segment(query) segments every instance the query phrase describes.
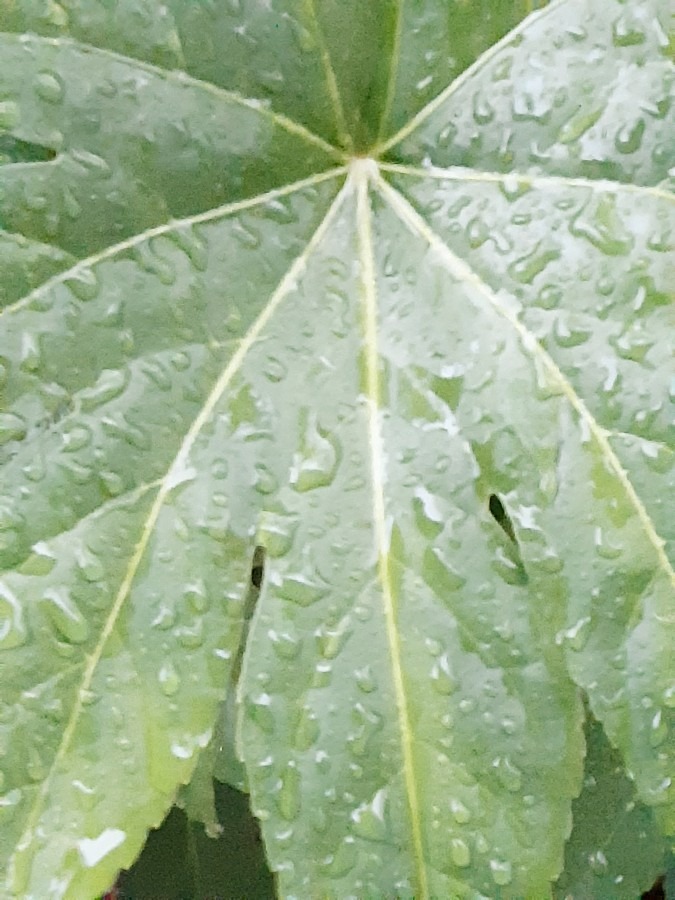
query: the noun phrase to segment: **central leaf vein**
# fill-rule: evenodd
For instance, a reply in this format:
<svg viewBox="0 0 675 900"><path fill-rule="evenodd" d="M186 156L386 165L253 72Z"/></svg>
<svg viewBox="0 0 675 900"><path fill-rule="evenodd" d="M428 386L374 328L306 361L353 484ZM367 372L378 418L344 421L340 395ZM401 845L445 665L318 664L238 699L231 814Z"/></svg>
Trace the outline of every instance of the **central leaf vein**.
<svg viewBox="0 0 675 900"><path fill-rule="evenodd" d="M356 162L352 167L357 189L357 225L361 273L366 355L366 393L374 526L379 578L382 592L387 642L388 642L401 743L404 781L410 820L413 853L415 861L418 891L417 896L426 900L429 896L428 878L425 864L422 830L422 806L415 767L414 739L404 674L395 590L392 581L389 543L384 496L385 473L383 469L384 451L379 418L379 399L380 393L376 286L370 206L368 196L368 173L374 166L370 160Z"/></svg>

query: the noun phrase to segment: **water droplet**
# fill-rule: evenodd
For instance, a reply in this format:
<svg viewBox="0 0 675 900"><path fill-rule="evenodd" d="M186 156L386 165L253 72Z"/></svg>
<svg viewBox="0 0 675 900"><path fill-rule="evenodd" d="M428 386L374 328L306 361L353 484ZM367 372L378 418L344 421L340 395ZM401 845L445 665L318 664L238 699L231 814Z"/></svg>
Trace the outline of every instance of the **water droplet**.
<svg viewBox="0 0 675 900"><path fill-rule="evenodd" d="M269 694L263 692L254 697L250 697L246 704L246 711L251 720L265 732L271 734L274 730L274 719L271 707L272 700Z"/></svg>
<svg viewBox="0 0 675 900"><path fill-rule="evenodd" d="M605 855L601 849L589 854L588 859L589 865L594 874L601 876L605 874L608 870L608 862Z"/></svg>
<svg viewBox="0 0 675 900"><path fill-rule="evenodd" d="M32 548L31 554L22 562L17 571L24 575L35 576L43 576L49 574L53 569L57 561L53 551L45 542L37 542Z"/></svg>
<svg viewBox="0 0 675 900"><path fill-rule="evenodd" d="M494 860L490 860L490 868L493 880L498 886L504 886L510 883L512 879L512 867L510 861Z"/></svg>
<svg viewBox="0 0 675 900"><path fill-rule="evenodd" d="M0 128L10 130L14 128L20 121L20 111L18 106L15 102L6 100L0 100Z"/></svg>
<svg viewBox="0 0 675 900"><path fill-rule="evenodd" d="M92 269L84 267L78 267L71 272L64 278L64 282L78 299L85 302L91 301L97 297L100 289L98 278Z"/></svg>
<svg viewBox="0 0 675 900"><path fill-rule="evenodd" d="M256 464L255 469L255 476L254 487L256 491L262 495L268 495L274 493L278 488L278 482L276 478L269 468L263 464Z"/></svg>
<svg viewBox="0 0 675 900"><path fill-rule="evenodd" d="M197 649L203 645L204 639L204 628L203 621L200 619L190 625L180 626L174 630L174 634L177 640L183 648L190 650Z"/></svg>
<svg viewBox="0 0 675 900"><path fill-rule="evenodd" d="M633 153L640 149L645 129L645 120L639 117L635 122L623 125L616 134L615 141L615 148L621 153L626 154Z"/></svg>
<svg viewBox="0 0 675 900"><path fill-rule="evenodd" d="M281 557L288 553L292 547L298 523L296 519L288 515L270 512L264 512L258 534L258 543L263 546L270 557L277 558Z"/></svg>
<svg viewBox="0 0 675 900"><path fill-rule="evenodd" d="M586 319L574 317L573 315L558 315L554 322L553 333L555 341L560 347L567 348L576 347L587 341L592 333L592 329L588 324Z"/></svg>
<svg viewBox="0 0 675 900"><path fill-rule="evenodd" d="M280 596L284 599L303 607L308 606L316 602L325 596L327 591L326 586L303 574L285 576L277 589Z"/></svg>
<svg viewBox="0 0 675 900"><path fill-rule="evenodd" d="M287 367L283 361L276 357L270 355L263 366L263 371L266 377L272 382L277 383L283 380L287 374Z"/></svg>
<svg viewBox="0 0 675 900"><path fill-rule="evenodd" d="M276 798L277 807L282 817L288 821L294 821L298 816L300 809L300 776L297 768L294 762L290 762L285 768L281 776L279 789Z"/></svg>
<svg viewBox="0 0 675 900"><path fill-rule="evenodd" d="M558 140L563 144L567 144L575 142L597 122L601 117L605 108L601 106L595 109L588 110L582 107L567 120L560 129L558 133Z"/></svg>
<svg viewBox="0 0 675 900"><path fill-rule="evenodd" d="M35 83L35 92L41 99L48 103L57 104L63 101L64 93L64 85L62 80L56 73L45 71L38 74Z"/></svg>
<svg viewBox="0 0 675 900"><path fill-rule="evenodd" d="M665 689L663 693L663 701L667 708L675 708L675 684L671 684Z"/></svg>
<svg viewBox="0 0 675 900"><path fill-rule="evenodd" d="M125 370L113 370L107 369L102 371L95 385L81 391L79 395L81 408L86 411L90 411L121 395L127 386L129 379L129 372Z"/></svg>
<svg viewBox="0 0 675 900"><path fill-rule="evenodd" d="M53 588L48 590L43 594L41 602L44 610L60 638L72 644L80 644L87 640L89 633L89 625L66 588L57 589Z"/></svg>
<svg viewBox="0 0 675 900"><path fill-rule="evenodd" d="M614 256L627 254L632 248L633 240L629 232L625 229L616 209L616 197L612 194L604 193L600 198L590 203L575 217L570 225L570 231L574 236L583 238L607 255Z"/></svg>
<svg viewBox="0 0 675 900"><path fill-rule="evenodd" d="M522 785L522 774L518 768L512 764L508 757L498 757L493 760L492 765L499 781L508 791L513 792L519 791Z"/></svg>
<svg viewBox="0 0 675 900"><path fill-rule="evenodd" d="M293 741L293 745L300 753L308 750L315 745L318 739L320 731L318 720L315 712L308 706L303 706L295 731Z"/></svg>
<svg viewBox="0 0 675 900"><path fill-rule="evenodd" d="M377 689L377 683L370 665L367 665L362 668L355 670L354 674L358 688L366 694L371 693Z"/></svg>
<svg viewBox="0 0 675 900"><path fill-rule="evenodd" d="M169 661L160 668L158 675L158 681L162 692L165 696L170 697L174 696L178 692L181 683L181 679L172 662Z"/></svg>
<svg viewBox="0 0 675 900"><path fill-rule="evenodd" d="M571 649L578 652L582 650L586 644L590 635L592 624L591 617L582 617L572 626L560 632L556 636L556 644L559 645L564 642Z"/></svg>
<svg viewBox="0 0 675 900"><path fill-rule="evenodd" d="M474 120L479 124L488 124L494 117L494 110L489 101L480 90L474 94L472 103Z"/></svg>
<svg viewBox="0 0 675 900"><path fill-rule="evenodd" d="M634 46L644 43L646 39L646 35L637 18L626 13L618 18L612 25L612 39L615 46L619 47Z"/></svg>
<svg viewBox="0 0 675 900"><path fill-rule="evenodd" d="M438 693L446 696L451 694L457 689L457 681L453 674L449 656L447 653L443 653L434 662L432 667L430 676L433 688Z"/></svg>
<svg viewBox="0 0 675 900"><path fill-rule="evenodd" d="M22 792L19 788L15 788L0 797L0 827L10 822L14 817L23 797ZM0 122L1 125L1 117Z"/></svg>
<svg viewBox="0 0 675 900"><path fill-rule="evenodd" d="M353 838L347 837L340 844L335 854L326 858L323 862L323 867L326 874L332 879L340 878L349 874L354 868L357 862L358 856L357 849Z"/></svg>
<svg viewBox="0 0 675 900"><path fill-rule="evenodd" d="M382 841L388 838L387 811L387 789L383 788L377 791L370 802L362 804L353 811L350 816L352 823L352 831L358 836L370 841Z"/></svg>
<svg viewBox="0 0 675 900"><path fill-rule="evenodd" d="M557 248L544 246L543 242L538 242L533 248L510 264L508 268L509 275L518 282L524 284L531 284L534 280L546 267L549 263L559 258L560 253Z"/></svg>
<svg viewBox="0 0 675 900"><path fill-rule="evenodd" d="M316 633L317 646L321 655L326 659L332 660L336 658L352 633L350 616L344 616L337 625L331 627L324 625L319 628Z"/></svg>
<svg viewBox="0 0 675 900"><path fill-rule="evenodd" d="M17 440L21 440L27 435L27 428L25 420L21 416L11 413L0 413L0 446L10 441Z"/></svg>
<svg viewBox="0 0 675 900"><path fill-rule="evenodd" d="M465 841L459 838L453 838L450 843L450 853L452 861L456 866L463 868L468 867L471 862L471 855L470 850Z"/></svg>
<svg viewBox="0 0 675 900"><path fill-rule="evenodd" d="M0 649L8 650L20 646L26 641L27 631L23 617L23 609L17 597L4 582L0 582Z"/></svg>
<svg viewBox="0 0 675 900"><path fill-rule="evenodd" d="M376 712L367 709L360 702L354 705L353 716L356 723L356 729L348 735L347 744L350 750L355 756L361 757L367 753L369 743L379 731L382 727L383 723L382 719Z"/></svg>
<svg viewBox="0 0 675 900"><path fill-rule="evenodd" d="M48 769L37 747L31 746L28 751L26 763L26 770L30 779L35 782L43 780L46 777Z"/></svg>
<svg viewBox="0 0 675 900"><path fill-rule="evenodd" d="M206 242L198 230L196 226L188 227L182 226L166 233L166 237L176 243L179 247L188 257L194 268L201 272L206 271L208 264L208 248Z"/></svg>
<svg viewBox="0 0 675 900"><path fill-rule="evenodd" d="M90 444L92 439L92 432L88 425L76 423L67 423L62 432L63 451L68 452L74 452L82 449Z"/></svg>
<svg viewBox="0 0 675 900"><path fill-rule="evenodd" d="M423 575L424 579L431 589L442 599L448 599L448 595L460 589L465 583L466 579L459 574L447 559L443 551L436 547L427 547L424 555L423 566Z"/></svg>
<svg viewBox="0 0 675 900"><path fill-rule="evenodd" d="M471 814L469 810L462 801L457 798L451 798L449 803L451 812L455 821L459 824L467 824L471 819Z"/></svg>
<svg viewBox="0 0 675 900"><path fill-rule="evenodd" d="M295 455L290 474L290 480L297 491L302 492L329 485L333 482L339 461L338 445L336 439L330 436L328 432L319 427L315 414L304 412L305 421L301 449Z"/></svg>
<svg viewBox="0 0 675 900"><path fill-rule="evenodd" d="M183 592L183 599L193 613L201 614L208 610L210 603L209 596L203 580L199 579L187 586Z"/></svg>
<svg viewBox="0 0 675 900"><path fill-rule="evenodd" d="M662 714L662 710L658 709L653 716L651 723L649 739L650 745L655 748L659 746L664 742L668 735L668 726L665 718Z"/></svg>

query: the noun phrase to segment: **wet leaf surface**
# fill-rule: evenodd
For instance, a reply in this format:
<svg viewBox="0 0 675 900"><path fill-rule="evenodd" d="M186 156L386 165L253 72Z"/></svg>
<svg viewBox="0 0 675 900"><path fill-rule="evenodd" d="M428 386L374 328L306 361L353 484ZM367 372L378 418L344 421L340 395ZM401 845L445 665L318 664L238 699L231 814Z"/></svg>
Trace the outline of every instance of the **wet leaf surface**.
<svg viewBox="0 0 675 900"><path fill-rule="evenodd" d="M668 0L559 0L517 25L532 4L433 2L426 4L183 2L55 3L0 0L0 765L0 851L10 897L95 896L133 861L186 782L180 799L193 816L214 824L209 771L249 790L281 896L545 896L563 868L570 884L585 878L577 822L565 855L586 755L582 690L655 833L675 832L672 520L666 505L673 474L669 395L675 232L672 18Z"/></svg>

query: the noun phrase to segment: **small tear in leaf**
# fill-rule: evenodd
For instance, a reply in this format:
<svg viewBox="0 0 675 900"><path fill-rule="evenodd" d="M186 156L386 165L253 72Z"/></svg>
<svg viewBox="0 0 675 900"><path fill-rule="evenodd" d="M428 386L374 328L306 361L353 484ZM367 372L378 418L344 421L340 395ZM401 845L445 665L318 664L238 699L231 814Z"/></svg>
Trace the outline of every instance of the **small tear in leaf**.
<svg viewBox="0 0 675 900"><path fill-rule="evenodd" d="M495 494L491 494L489 498L489 511L495 520L511 540L517 544L515 533L511 520L504 506L499 497Z"/></svg>
<svg viewBox="0 0 675 900"><path fill-rule="evenodd" d="M265 552L263 547L257 546L255 549L252 562L251 575L251 582L254 588L259 590L261 587L264 575Z"/></svg>

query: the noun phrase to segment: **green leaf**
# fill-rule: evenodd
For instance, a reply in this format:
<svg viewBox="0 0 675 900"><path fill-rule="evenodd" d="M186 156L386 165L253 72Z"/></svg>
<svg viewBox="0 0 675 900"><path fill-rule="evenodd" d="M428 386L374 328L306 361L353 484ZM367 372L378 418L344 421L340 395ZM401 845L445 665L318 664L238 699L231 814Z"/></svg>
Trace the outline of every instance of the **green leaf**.
<svg viewBox="0 0 675 900"><path fill-rule="evenodd" d="M146 836L197 772L183 803L211 822L210 771L237 783L236 744L281 896L545 897L565 864L565 839L594 841L582 800L584 693L656 830L675 833L672 520L665 505L673 474L667 401L675 223L672 27L668 0L557 0L490 47L528 11L525 2L304 3L0 0L0 124L12 150L0 157L0 684L0 860L9 897L96 896L137 856ZM265 576L248 632L251 570L263 553ZM568 884L582 876L568 854Z"/></svg>
<svg viewBox="0 0 675 900"><path fill-rule="evenodd" d="M573 804L574 828L566 848L564 874L554 888L556 897L611 897L617 900L633 900L651 887L656 875L665 871L665 842L660 834L651 809L635 799L635 787L625 776L619 755L609 744L599 724L590 719L586 730L587 750L583 790Z"/></svg>

